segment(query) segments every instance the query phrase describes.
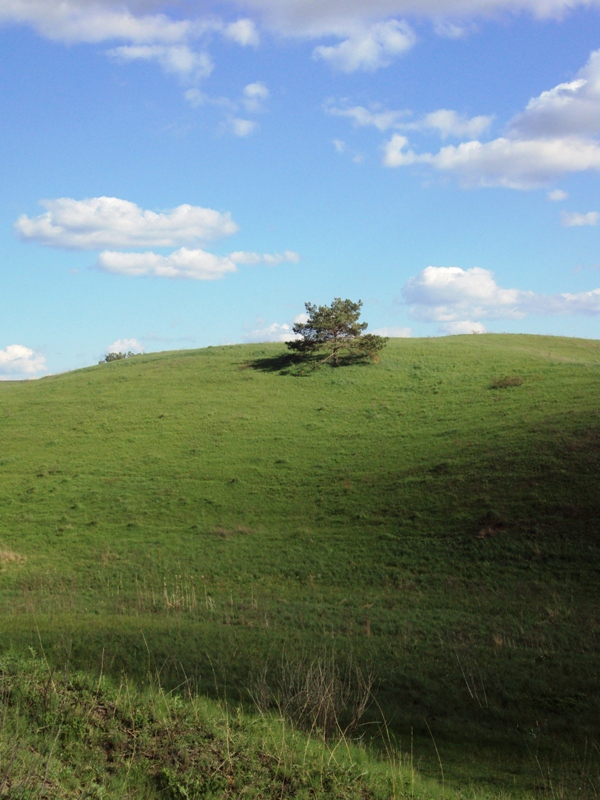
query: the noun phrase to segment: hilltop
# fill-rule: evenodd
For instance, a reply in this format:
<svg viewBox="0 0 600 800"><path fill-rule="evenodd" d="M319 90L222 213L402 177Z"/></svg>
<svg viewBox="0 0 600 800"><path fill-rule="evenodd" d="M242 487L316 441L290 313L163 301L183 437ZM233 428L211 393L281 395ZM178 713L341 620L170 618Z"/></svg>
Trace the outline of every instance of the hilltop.
<svg viewBox="0 0 600 800"><path fill-rule="evenodd" d="M286 371L282 345L244 345L144 355L30 382L0 384L0 647L22 655L30 646L54 668L85 671L146 690L181 691L226 698L244 714L252 712L251 690L263 678L274 681L283 663L311 664L314 658L330 658L374 676L374 701L357 733L385 757L381 736L369 737L386 719L387 741L412 754L422 773L441 781L439 753L447 785L517 795L551 790L558 797L598 797L598 789L600 501L599 342L538 336L484 335L391 341L378 363L320 369L303 378Z"/></svg>

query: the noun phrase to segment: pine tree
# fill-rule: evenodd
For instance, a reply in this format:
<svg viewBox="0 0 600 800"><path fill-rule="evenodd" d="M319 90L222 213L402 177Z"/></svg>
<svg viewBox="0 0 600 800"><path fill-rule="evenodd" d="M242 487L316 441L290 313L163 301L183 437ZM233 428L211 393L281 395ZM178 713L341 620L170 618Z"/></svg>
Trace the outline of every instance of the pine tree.
<svg viewBox="0 0 600 800"><path fill-rule="evenodd" d="M289 348L299 354L307 357L320 355L324 353L325 357L320 359L320 364L332 359L335 366L339 365L341 356L345 354L350 357L368 357L375 361L378 360L378 354L385 346L388 340L377 335L364 333L369 324L359 321L363 301L355 302L335 298L330 306L317 306L310 303L305 304L308 321L294 324L293 329L298 338L287 343Z"/></svg>

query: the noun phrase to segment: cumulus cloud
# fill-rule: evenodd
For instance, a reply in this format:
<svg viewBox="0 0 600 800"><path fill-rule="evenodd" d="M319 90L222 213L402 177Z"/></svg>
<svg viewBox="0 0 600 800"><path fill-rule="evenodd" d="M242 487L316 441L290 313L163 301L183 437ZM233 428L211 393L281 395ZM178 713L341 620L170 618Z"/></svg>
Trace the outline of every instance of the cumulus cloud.
<svg viewBox="0 0 600 800"><path fill-rule="evenodd" d="M351 106L345 103L340 104L336 104L336 101L330 98L324 104L324 110L329 114L349 119L357 127L366 127L373 126L382 132L394 127L397 127L401 120L409 116L411 112L407 110L387 110L376 104L369 109L363 106Z"/></svg>
<svg viewBox="0 0 600 800"><path fill-rule="evenodd" d="M213 70L214 65L209 54L205 52L195 52L187 44L169 45L151 44L153 45L123 45L108 51L108 55L121 63L139 60L146 61L155 61L168 73L176 74L189 80L196 81L209 76Z"/></svg>
<svg viewBox="0 0 600 800"><path fill-rule="evenodd" d="M456 174L465 186L500 186L516 189L531 189L543 186L558 175L589 170L600 170L600 145L594 141L578 138L525 140L518 140L501 137L490 142L483 143L476 140L443 147L438 153L417 153L410 147L407 137L395 133L384 148L383 164L389 167L397 167L420 163L429 165L442 172Z"/></svg>
<svg viewBox="0 0 600 800"><path fill-rule="evenodd" d="M530 189L544 186L559 175L600 169L600 143L596 137L600 134L600 51L594 51L574 81L563 83L530 100L525 110L509 122L506 135L487 142L474 139L456 146L445 146L436 153L415 151L405 136L395 132L384 148L383 164L389 167L398 167L414 164L426 164L439 171L457 175L464 185L481 186L502 186L515 189ZM447 131L461 129L457 120L439 111L430 116L447 126ZM465 133L475 136L478 122L485 130L485 116L465 122L463 129Z"/></svg>
<svg viewBox="0 0 600 800"><path fill-rule="evenodd" d="M518 138L551 138L577 136L594 136L600 134L600 50L592 52L587 63L578 73L573 81L560 84L530 100L523 113L516 116L509 125L510 134Z"/></svg>
<svg viewBox="0 0 600 800"><path fill-rule="evenodd" d="M0 0L0 22L28 24L45 38L72 43L98 43L113 40L125 40L135 43L175 43L203 33L210 24L185 20L172 20L166 14L137 15L124 6L115 8L115 4L109 0L90 3L83 0Z"/></svg>
<svg viewBox="0 0 600 800"><path fill-rule="evenodd" d="M0 349L0 380L9 380L33 378L47 370L44 356L35 352L31 349L22 345L16 344L7 346L4 350Z"/></svg>
<svg viewBox="0 0 600 800"><path fill-rule="evenodd" d="M409 327L402 327L392 326L390 327L382 327L372 331L373 334L385 337L396 338L408 338L412 336L412 329Z"/></svg>
<svg viewBox="0 0 600 800"><path fill-rule="evenodd" d="M145 247L168 247L186 243L214 240L234 233L239 229L229 214L202 207L185 204L170 210L159 212L144 210L132 202L112 197L99 197L80 200L65 198L42 201L41 205L48 211L34 218L22 215L15 224L16 233L21 239L49 246L69 249L90 250L108 247L130 248Z"/></svg>
<svg viewBox="0 0 600 800"><path fill-rule="evenodd" d="M200 249L188 249L184 247L166 256L152 252L132 253L105 251L99 255L96 265L101 271L133 277L148 276L173 279L214 280L224 277L227 273L238 272L235 262L229 256L219 256Z"/></svg>
<svg viewBox="0 0 600 800"><path fill-rule="evenodd" d="M404 300L410 307L412 317L425 321L441 323L441 330L447 333L478 331L477 326L482 320L501 319L519 319L529 314L575 314L600 315L600 289L577 293L563 293L548 295L517 289L505 289L496 284L493 272L477 267L465 270L458 267L439 267L429 266L420 273L407 281L402 290Z"/></svg>
<svg viewBox="0 0 600 800"><path fill-rule="evenodd" d="M416 39L414 32L406 22L397 20L389 20L373 24L367 28L356 32L336 45L321 45L316 47L313 52L313 57L327 61L338 71L349 73L359 70L368 71L373 71L389 65L394 58L406 52L414 46Z"/></svg>
<svg viewBox="0 0 600 800"><path fill-rule="evenodd" d="M567 199L569 195L566 191L558 189L549 191L547 197L550 201L559 202Z"/></svg>
<svg viewBox="0 0 600 800"><path fill-rule="evenodd" d="M481 115L470 118L449 109L440 109L424 116L422 120L410 126L416 129L433 129L444 139L449 137L462 138L480 136L491 124L493 117Z"/></svg>
<svg viewBox="0 0 600 800"><path fill-rule="evenodd" d="M597 5L599 0L343 0L321 0L315 3L304 0L237 0L241 5L255 9L267 25L289 35L319 36L346 30L358 22L365 23L394 16L409 16L421 19L429 18L441 26L443 20L452 20L452 24L458 28L465 25L470 18L495 16L500 12L518 13L524 11L528 12L539 18L559 18L576 7Z"/></svg>
<svg viewBox="0 0 600 800"><path fill-rule="evenodd" d="M175 279L212 280L222 278L228 273L237 272L237 265L254 265L263 264L274 266L284 263L297 263L300 259L299 254L292 251L286 251L280 254L260 254L252 252L238 251L226 256L219 256L200 249L189 249L184 247L166 256L151 252L141 252L127 253L115 251L104 251L99 255L96 265L101 271L135 277L146 276Z"/></svg>
<svg viewBox="0 0 600 800"><path fill-rule="evenodd" d="M109 346L106 351L108 353L123 353L132 352L137 354L145 352L144 346L135 338L126 338L124 339L118 339Z"/></svg>
<svg viewBox="0 0 600 800"><path fill-rule="evenodd" d="M242 138L246 137L253 133L258 128L258 122L237 117L234 117L230 119L228 124L230 129L235 136Z"/></svg>
<svg viewBox="0 0 600 800"><path fill-rule="evenodd" d="M568 227L591 226L597 226L600 221L600 213L593 211L585 213L571 212L563 212L561 216L561 221L563 226Z"/></svg>
<svg viewBox="0 0 600 800"><path fill-rule="evenodd" d="M298 337L294 334L292 326L286 323L282 324L276 323L271 323L273 324L251 331L244 336L245 341L250 342L283 342L292 341Z"/></svg>
<svg viewBox="0 0 600 800"><path fill-rule="evenodd" d="M515 289L502 289L496 283L492 272L478 267L465 270L458 267L439 267L429 266L406 283L402 291L405 300L411 307L411 314L420 319L431 321L448 322L470 319L492 318L497 316L518 318L524 315L521 308L523 293Z"/></svg>
<svg viewBox="0 0 600 800"><path fill-rule="evenodd" d="M445 323L440 326L440 330L444 333L448 335L475 334L479 334L486 333L486 328L481 322L477 322L466 320L460 321Z"/></svg>
<svg viewBox="0 0 600 800"><path fill-rule="evenodd" d="M449 109L440 109L425 115L421 119L411 120L412 110L388 110L375 103L370 109L363 106L352 106L345 103L338 104L331 98L324 103L324 110L331 115L348 118L357 127L365 127L372 126L383 132L390 129L404 130L433 131L443 139L450 137L459 138L478 136L488 128L492 121L493 117L481 115L471 118Z"/></svg>
<svg viewBox="0 0 600 800"><path fill-rule="evenodd" d="M227 38L242 46L258 46L260 42L260 38L258 30L254 21L248 18L242 18L225 26L223 30L223 35Z"/></svg>
<svg viewBox="0 0 600 800"><path fill-rule="evenodd" d="M270 95L269 91L265 84L261 82L253 82L244 87L242 101L246 109L250 113L257 113L263 110L265 102L267 101Z"/></svg>

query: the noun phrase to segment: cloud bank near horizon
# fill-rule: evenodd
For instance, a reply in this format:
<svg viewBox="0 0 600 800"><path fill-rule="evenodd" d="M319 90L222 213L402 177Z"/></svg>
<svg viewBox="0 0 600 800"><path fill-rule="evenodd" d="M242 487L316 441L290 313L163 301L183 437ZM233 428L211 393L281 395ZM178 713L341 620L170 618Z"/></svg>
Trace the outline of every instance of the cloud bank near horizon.
<svg viewBox="0 0 600 800"><path fill-rule="evenodd" d="M497 284L493 272L479 267L470 268L429 266L407 281L402 290L403 302L410 306L410 315L415 319L426 322L438 322L442 333L456 333L485 332L483 320L521 319L530 314L550 315L569 314L600 315L600 289L577 293L562 293L550 295L512 288L506 289Z"/></svg>

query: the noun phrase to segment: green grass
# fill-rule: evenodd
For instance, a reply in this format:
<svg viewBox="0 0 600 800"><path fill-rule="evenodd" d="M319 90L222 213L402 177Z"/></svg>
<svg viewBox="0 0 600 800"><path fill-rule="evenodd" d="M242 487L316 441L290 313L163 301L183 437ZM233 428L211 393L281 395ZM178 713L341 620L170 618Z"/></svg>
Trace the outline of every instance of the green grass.
<svg viewBox="0 0 600 800"><path fill-rule="evenodd" d="M379 363L320 369L303 378L286 373L279 345L233 346L141 356L32 382L0 384L0 646L17 652L42 647L50 663L148 686L149 674L167 691L181 685L250 708L248 688L266 663L333 652L341 664L351 660L376 674L375 703L367 715L366 737L385 715L390 735L405 752L411 745L421 772L439 780L441 758L446 788L473 785L483 792L598 798L599 635L600 342L549 337L489 335L390 342ZM376 736L370 747L386 748Z"/></svg>

